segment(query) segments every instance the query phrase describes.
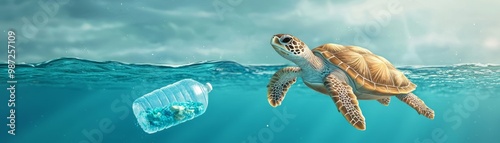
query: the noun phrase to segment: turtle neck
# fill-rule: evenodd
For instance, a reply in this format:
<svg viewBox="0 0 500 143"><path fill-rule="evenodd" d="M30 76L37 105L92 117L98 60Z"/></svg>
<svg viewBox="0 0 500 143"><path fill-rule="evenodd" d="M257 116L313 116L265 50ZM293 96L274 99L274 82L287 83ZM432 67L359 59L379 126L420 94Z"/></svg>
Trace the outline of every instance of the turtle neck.
<svg viewBox="0 0 500 143"><path fill-rule="evenodd" d="M303 54L305 55L300 58L293 60L293 62L303 69L310 68L308 69L320 70L324 68L324 63L321 58L316 56L309 48L306 48Z"/></svg>

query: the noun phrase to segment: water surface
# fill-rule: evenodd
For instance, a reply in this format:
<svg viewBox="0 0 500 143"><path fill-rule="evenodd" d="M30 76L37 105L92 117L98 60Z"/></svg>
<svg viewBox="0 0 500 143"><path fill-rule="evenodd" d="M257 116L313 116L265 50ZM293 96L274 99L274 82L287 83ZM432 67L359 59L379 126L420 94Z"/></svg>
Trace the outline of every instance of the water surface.
<svg viewBox="0 0 500 143"><path fill-rule="evenodd" d="M360 101L361 108L366 119L367 131L359 131L352 127L337 110L331 99L306 87L300 79L289 91L282 105L273 109L268 103L266 97L266 86L273 73L287 65L245 66L229 61L207 61L178 67L146 64L129 64L111 61L105 62L97 62L81 59L63 58L41 63L18 65L16 69L17 86L16 107L16 136L2 136L6 142L26 143L31 142L73 142L77 143L94 142L123 142L162 143L181 142L186 143L212 142L216 143L227 142L281 142L285 143L304 142L340 142L407 143L429 141L454 143L485 142L500 142L497 135L500 131L499 97L500 85L500 65L466 64L438 66L398 66L418 87L414 93L424 100L427 105L435 110L436 118L431 120L419 115L410 107L394 98L387 108L376 101ZM187 122L153 134L147 134L140 128L132 112L131 104L134 99L153 90L186 78L191 78L201 82L211 82L214 90L210 93L208 109L203 115ZM7 73L7 65L1 64L1 73ZM8 115L6 106L2 106L2 115ZM1 131L7 132L7 126L0 126ZM7 81L6 74L0 80ZM7 102L9 97L5 96L3 101Z"/></svg>

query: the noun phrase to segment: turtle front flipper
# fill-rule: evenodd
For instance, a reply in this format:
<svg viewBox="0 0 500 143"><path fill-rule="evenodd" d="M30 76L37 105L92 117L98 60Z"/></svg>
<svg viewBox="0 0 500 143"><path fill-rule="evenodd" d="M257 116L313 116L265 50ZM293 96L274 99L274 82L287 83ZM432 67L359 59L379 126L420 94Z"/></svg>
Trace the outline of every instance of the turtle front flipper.
<svg viewBox="0 0 500 143"><path fill-rule="evenodd" d="M299 67L285 67L274 74L269 83L267 86L268 90L268 100L270 105L274 107L279 106L283 100L290 86L296 82L296 77L300 74L301 70Z"/></svg>
<svg viewBox="0 0 500 143"><path fill-rule="evenodd" d="M330 94L338 109L350 124L351 124L356 128L360 130L364 130L366 129L366 125L364 116L363 116L358 103L356 95L353 93L352 88L347 83L336 78L333 74L330 74L325 78L324 83L325 87L326 87Z"/></svg>
<svg viewBox="0 0 500 143"><path fill-rule="evenodd" d="M385 98L379 99L377 101L384 105L384 106L388 106L390 102L390 97Z"/></svg>
<svg viewBox="0 0 500 143"><path fill-rule="evenodd" d="M435 113L434 115L434 111L425 104L422 100L412 93L408 93L410 94L401 95L397 95L396 97L407 104L413 108L420 114L430 119L434 119Z"/></svg>

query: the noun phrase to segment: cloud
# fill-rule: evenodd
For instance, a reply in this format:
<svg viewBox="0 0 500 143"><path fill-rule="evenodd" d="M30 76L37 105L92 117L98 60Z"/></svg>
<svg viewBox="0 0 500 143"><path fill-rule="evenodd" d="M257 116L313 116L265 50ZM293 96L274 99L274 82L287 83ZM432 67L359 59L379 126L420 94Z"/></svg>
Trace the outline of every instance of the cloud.
<svg viewBox="0 0 500 143"><path fill-rule="evenodd" d="M500 43L499 39L493 37L489 37L485 39L483 43L483 46L487 49L492 50L496 50L500 49Z"/></svg>
<svg viewBox="0 0 500 143"><path fill-rule="evenodd" d="M122 1L73 1L61 6L54 17L50 17L48 23L40 27L34 38L30 39L19 37L18 62L38 62L63 57L77 57L100 61L113 60L134 63L183 64L207 60L231 60L246 64L277 64L290 63L279 56L269 45L270 37L277 33L290 33L300 38L311 48L327 43L336 43L348 45L360 45L398 65L417 64L421 65L438 64L450 64L468 62L495 62L500 60L494 53L498 51L499 21L493 13L499 3L486 0L453 2L422 0L357 1L299 0L294 2L272 1L266 3L244 0L235 5L227 4L231 8L223 13L218 13L212 5L214 1L141 1L126 0ZM0 6L0 12L13 13L0 17L6 24L0 25L2 29L14 28L20 33L23 27L22 17L30 19L38 12L44 11L36 1L8 1L6 5ZM390 14L388 19L382 14ZM395 11L395 7L401 10Z"/></svg>
<svg viewBox="0 0 500 143"><path fill-rule="evenodd" d="M200 18L213 18L217 15L215 13L201 10L197 10L192 8L179 8L172 10L166 10L151 8L137 8L137 10L143 10L149 12L158 14L170 17L181 17Z"/></svg>

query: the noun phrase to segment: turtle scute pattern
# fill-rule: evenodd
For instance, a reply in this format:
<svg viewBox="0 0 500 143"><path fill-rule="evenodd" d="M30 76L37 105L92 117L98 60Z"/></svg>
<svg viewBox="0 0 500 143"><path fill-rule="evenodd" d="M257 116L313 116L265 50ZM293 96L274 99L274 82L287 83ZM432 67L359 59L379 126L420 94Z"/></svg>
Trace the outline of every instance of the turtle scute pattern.
<svg viewBox="0 0 500 143"><path fill-rule="evenodd" d="M335 44L325 44L314 49L313 51L322 55L324 59L344 70L358 84L357 89L380 94L406 94L416 89L416 85L411 82L403 73L398 70L388 61L384 58L376 55L366 49L356 46L346 46Z"/></svg>

